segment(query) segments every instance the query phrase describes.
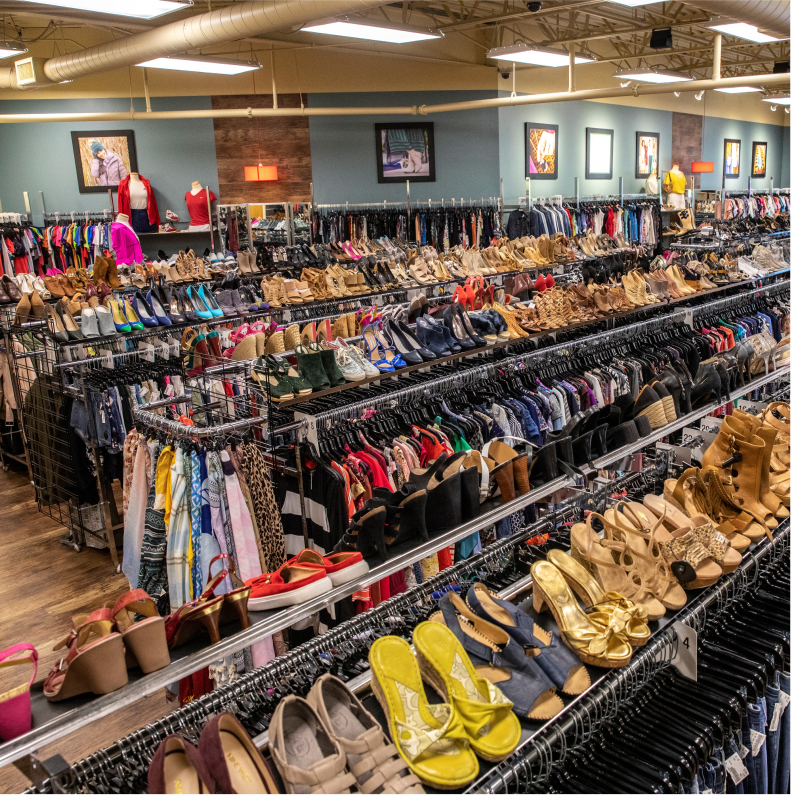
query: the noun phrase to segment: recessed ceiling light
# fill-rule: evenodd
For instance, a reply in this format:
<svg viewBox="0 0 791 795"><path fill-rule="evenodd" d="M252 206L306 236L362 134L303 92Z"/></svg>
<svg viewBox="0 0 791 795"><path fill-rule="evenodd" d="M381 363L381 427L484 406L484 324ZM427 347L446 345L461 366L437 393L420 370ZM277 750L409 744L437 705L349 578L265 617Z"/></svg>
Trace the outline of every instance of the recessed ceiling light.
<svg viewBox="0 0 791 795"><path fill-rule="evenodd" d="M784 105L786 106L791 105L791 96L788 94L781 94L779 95L764 97L763 101L771 103L777 105Z"/></svg>
<svg viewBox="0 0 791 795"><path fill-rule="evenodd" d="M444 35L439 30L402 27L392 27L338 20L324 23L319 23L301 28L301 32L307 32L399 44L440 38Z"/></svg>
<svg viewBox="0 0 791 795"><path fill-rule="evenodd" d="M547 67L561 67L569 65L569 53L562 50L543 48L522 44L490 49L487 54L487 58ZM581 56L575 53L575 64L582 64L595 62L592 58Z"/></svg>
<svg viewBox="0 0 791 795"><path fill-rule="evenodd" d="M192 0L58 0L20 0L24 2L55 6L63 8L147 19L151 19L156 17L192 6Z"/></svg>
<svg viewBox="0 0 791 795"><path fill-rule="evenodd" d="M677 73L647 68L640 68L636 69L623 69L616 72L614 76L617 79L624 80L629 79L637 82L660 83L671 83L691 80L690 77Z"/></svg>
<svg viewBox="0 0 791 795"><path fill-rule="evenodd" d="M740 38L759 43L778 41L776 37L770 36L759 32L755 26L746 23L738 22L739 23L722 24L710 26L710 29Z"/></svg>
<svg viewBox="0 0 791 795"><path fill-rule="evenodd" d="M235 75L261 68L261 64L254 61L242 61L204 56L179 56L175 57L159 58L137 64L141 67L225 75Z"/></svg>
<svg viewBox="0 0 791 795"><path fill-rule="evenodd" d="M28 48L23 45L12 42L0 40L0 59L6 58L12 56L17 56L28 52Z"/></svg>
<svg viewBox="0 0 791 795"><path fill-rule="evenodd" d="M737 94L753 92L759 92L762 90L754 87L746 86L739 86L741 87L719 88L713 90L724 93Z"/></svg>

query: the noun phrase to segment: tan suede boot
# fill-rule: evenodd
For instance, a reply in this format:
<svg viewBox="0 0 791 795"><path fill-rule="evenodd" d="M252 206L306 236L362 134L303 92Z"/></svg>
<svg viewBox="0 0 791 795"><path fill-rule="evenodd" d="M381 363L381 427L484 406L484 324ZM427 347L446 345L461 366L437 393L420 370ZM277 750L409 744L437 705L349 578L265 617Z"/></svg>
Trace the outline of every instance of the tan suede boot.
<svg viewBox="0 0 791 795"><path fill-rule="evenodd" d="M766 528L766 534L771 536L770 529L777 527L777 520L772 516L772 512L760 501L762 455L765 442L759 437L754 437L754 443L746 442L741 436L729 417L725 417L718 436L703 455L702 464L704 470L710 467L716 470L722 484L733 495L736 502ZM752 524L750 529L743 531L746 535L755 541L755 528Z"/></svg>
<svg viewBox="0 0 791 795"><path fill-rule="evenodd" d="M106 280L111 289L117 289L123 286L118 277L117 265L114 258L106 258L107 268Z"/></svg>
<svg viewBox="0 0 791 795"><path fill-rule="evenodd" d="M104 257L98 256L94 262L93 273L93 283L97 286L102 283L107 283L108 263Z"/></svg>

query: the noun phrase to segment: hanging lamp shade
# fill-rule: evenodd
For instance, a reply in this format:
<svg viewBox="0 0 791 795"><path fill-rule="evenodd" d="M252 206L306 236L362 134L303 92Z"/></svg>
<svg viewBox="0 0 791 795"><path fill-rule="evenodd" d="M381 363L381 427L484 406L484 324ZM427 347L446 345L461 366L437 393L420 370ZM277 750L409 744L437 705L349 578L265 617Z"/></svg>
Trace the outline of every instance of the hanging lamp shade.
<svg viewBox="0 0 791 795"><path fill-rule="evenodd" d="M245 181L277 181L278 177L277 166L259 166L244 167Z"/></svg>

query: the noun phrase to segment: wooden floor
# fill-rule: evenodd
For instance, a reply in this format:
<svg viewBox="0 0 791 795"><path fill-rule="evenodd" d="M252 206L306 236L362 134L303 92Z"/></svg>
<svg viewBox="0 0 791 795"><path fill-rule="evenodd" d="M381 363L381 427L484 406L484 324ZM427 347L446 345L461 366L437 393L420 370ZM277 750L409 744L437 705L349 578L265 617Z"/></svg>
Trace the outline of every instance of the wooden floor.
<svg viewBox="0 0 791 795"><path fill-rule="evenodd" d="M37 680L43 680L64 653L52 651L54 645L68 635L73 615L91 612L107 603L110 607L119 596L129 590L128 580L121 574L114 574L108 552L85 548L79 553L59 541L67 530L48 516L38 512L32 488L22 467L12 463L10 472L0 472L0 650L20 642L32 643L40 653ZM68 762L74 762L166 714L174 707L166 703L164 691L137 703L41 749L38 755L43 759L59 752ZM0 792L17 793L29 785L29 781L11 765L0 770Z"/></svg>

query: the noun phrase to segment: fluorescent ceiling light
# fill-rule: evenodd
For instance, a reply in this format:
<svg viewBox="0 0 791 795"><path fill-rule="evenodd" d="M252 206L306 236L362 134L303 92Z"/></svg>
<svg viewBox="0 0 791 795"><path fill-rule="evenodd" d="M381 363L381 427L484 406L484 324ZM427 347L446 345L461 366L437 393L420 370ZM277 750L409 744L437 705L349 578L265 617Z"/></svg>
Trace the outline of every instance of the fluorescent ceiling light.
<svg viewBox="0 0 791 795"><path fill-rule="evenodd" d="M753 92L760 92L761 89L753 87L745 86L740 87L722 88L714 89L715 91L732 94L737 94Z"/></svg>
<svg viewBox="0 0 791 795"><path fill-rule="evenodd" d="M755 26L746 23L738 22L739 23L724 24L709 26L713 30L740 38L759 43L778 41L776 37L770 36L759 32Z"/></svg>
<svg viewBox="0 0 791 795"><path fill-rule="evenodd" d="M687 81L691 80L690 77L677 73L646 68L639 68L637 69L625 69L617 71L614 75L615 79L624 80L629 79L637 82L660 83L669 83Z"/></svg>
<svg viewBox="0 0 791 795"><path fill-rule="evenodd" d="M791 105L791 96L788 94L783 94L785 95L769 96L764 98L763 101L778 105L784 105L786 106Z"/></svg>
<svg viewBox="0 0 791 795"><path fill-rule="evenodd" d="M631 7L636 7L651 4L659 0L609 0L612 2L618 3L618 4Z"/></svg>
<svg viewBox="0 0 791 795"><path fill-rule="evenodd" d="M561 67L569 65L569 53L561 50L535 47L523 44L519 44L492 49L488 51L487 58L547 67ZM591 63L594 59L575 54L575 64Z"/></svg>
<svg viewBox="0 0 791 795"><path fill-rule="evenodd" d="M307 32L399 44L441 38L443 34L439 31L405 27L392 27L363 23L340 21L323 22L301 28L301 32Z"/></svg>
<svg viewBox="0 0 791 795"><path fill-rule="evenodd" d="M150 19L192 6L192 0L58 0L21 0L25 2L48 5L77 10L140 18L145 19Z"/></svg>
<svg viewBox="0 0 791 795"><path fill-rule="evenodd" d="M17 56L28 52L28 48L14 42L4 41L0 40L0 59L6 58L12 56Z"/></svg>
<svg viewBox="0 0 791 795"><path fill-rule="evenodd" d="M155 68L179 71L207 73L225 75L235 75L261 68L261 64L254 61L241 61L219 58L214 58L210 56L177 56L179 57L158 58L137 64L138 67Z"/></svg>

